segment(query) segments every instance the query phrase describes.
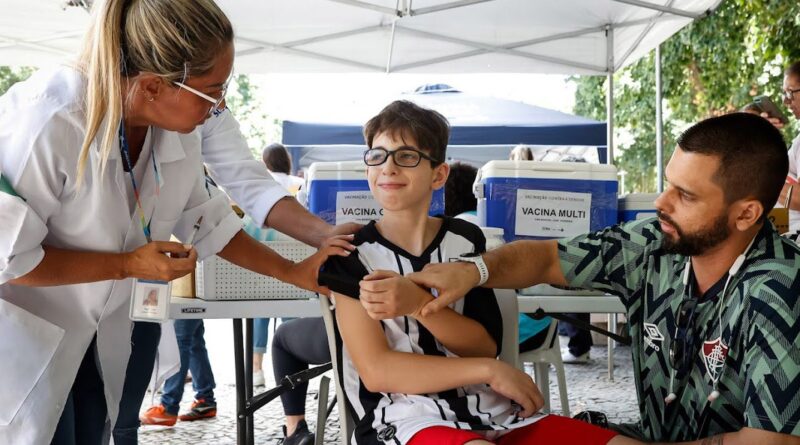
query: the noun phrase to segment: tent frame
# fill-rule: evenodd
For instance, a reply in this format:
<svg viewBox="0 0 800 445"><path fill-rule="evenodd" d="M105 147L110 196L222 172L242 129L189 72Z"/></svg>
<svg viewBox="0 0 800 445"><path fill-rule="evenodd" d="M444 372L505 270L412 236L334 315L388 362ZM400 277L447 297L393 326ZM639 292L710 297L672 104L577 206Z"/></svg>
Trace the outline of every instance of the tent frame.
<svg viewBox="0 0 800 445"><path fill-rule="evenodd" d="M238 56L251 55L266 51L282 52L307 58L340 64L367 71L393 73L408 71L417 68L487 54L494 53L554 64L560 66L583 70L596 75L605 75L607 79L606 85L607 142L607 160L613 164L614 92L613 74L626 62L658 20L663 20L664 15L695 20L710 15L712 10L697 13L673 7L674 0L664 6L643 0L611 0L617 3L629 5L653 11L653 15L646 18L594 27L501 45L495 45L404 27L401 22L403 18L430 14L483 3L492 2L497 0L454 0L438 5L413 9L413 0L398 0L395 8L377 5L366 0L326 0L352 7L380 12L393 18L387 23L317 36L279 44L237 35L236 40L255 47L236 52ZM390 28L391 34L384 65L375 65L298 48L312 43L325 42L380 30ZM518 49L599 32L605 33L606 43L606 67L576 62ZM411 34L443 42L462 45L473 49L464 52L393 66L392 62L396 33ZM68 51L49 45L48 42L64 38L73 38L79 35L74 32L62 32L25 39L0 34L0 49L15 46L26 47L67 56ZM623 55L615 60L614 53L614 33L616 29L647 24L645 29ZM661 165L663 152L662 142L661 83L660 50L656 47L656 90L657 160ZM93 0L69 0L65 6L76 6L88 10ZM661 168L659 168L658 187L662 188Z"/></svg>
<svg viewBox="0 0 800 445"><path fill-rule="evenodd" d="M585 29L501 45L493 45L405 27L399 24L401 18L428 14L496 0L458 0L433 7L412 9L412 0L399 0L397 8L384 7L361 0L328 0L354 7L380 12L394 17L391 23L359 28L347 31L318 36L281 44L277 44L241 37L237 39L258 46L237 53L237 55L248 55L264 51L282 51L326 61L349 65L357 68L388 73L408 71L412 69L490 53L496 53L550 63L588 71L606 76L607 162L613 164L614 116L614 87L613 74L626 62L658 20L667 15L695 20L710 15L711 10L696 13L672 7L674 0L663 6L640 0L612 0L616 2L655 11L654 15L647 18ZM302 45L333 40L383 29L391 27L391 36L384 66L373 65L295 48ZM597 32L605 32L607 62L605 67L573 62L555 57L519 50L519 48L576 37ZM469 51L400 65L392 66L395 36L398 32L416 35L443 42L451 43L473 48ZM656 107L658 182L659 192L662 188L663 138L660 51L657 47L656 76L657 80ZM614 29L643 24L648 25L618 61L614 56Z"/></svg>

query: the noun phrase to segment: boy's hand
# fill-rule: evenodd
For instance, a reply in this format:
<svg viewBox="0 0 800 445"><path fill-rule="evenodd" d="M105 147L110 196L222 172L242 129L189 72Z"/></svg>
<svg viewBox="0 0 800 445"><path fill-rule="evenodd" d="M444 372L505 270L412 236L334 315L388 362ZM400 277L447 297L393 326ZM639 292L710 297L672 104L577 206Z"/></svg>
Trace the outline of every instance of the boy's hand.
<svg viewBox="0 0 800 445"><path fill-rule="evenodd" d="M418 286L407 278L392 271L382 270L377 270L364 277L360 284L360 301L370 317L376 320L389 319L405 315L418 316L420 311L428 302L433 300L433 296L424 289Z"/></svg>
<svg viewBox="0 0 800 445"><path fill-rule="evenodd" d="M336 255L345 257L349 255L355 247L350 244L354 235L339 235L327 239L323 242L319 250L314 254L301 262L292 264L286 274L284 278L278 278L305 289L325 295L330 295L330 290L326 287L318 285L318 277L320 268L330 256Z"/></svg>
<svg viewBox="0 0 800 445"><path fill-rule="evenodd" d="M462 298L479 282L480 276L476 266L472 263L466 262L456 262L452 263L429 264L424 267L422 271L409 274L407 278L423 288L436 289L438 293L437 297L425 306L422 311L422 316L428 316L448 306L452 303Z"/></svg>
<svg viewBox="0 0 800 445"><path fill-rule="evenodd" d="M544 405L544 400L539 389L534 383L530 376L504 362L494 360L488 383L494 391L512 400L521 406L522 410L517 414L521 417L526 418L531 416L540 410Z"/></svg>

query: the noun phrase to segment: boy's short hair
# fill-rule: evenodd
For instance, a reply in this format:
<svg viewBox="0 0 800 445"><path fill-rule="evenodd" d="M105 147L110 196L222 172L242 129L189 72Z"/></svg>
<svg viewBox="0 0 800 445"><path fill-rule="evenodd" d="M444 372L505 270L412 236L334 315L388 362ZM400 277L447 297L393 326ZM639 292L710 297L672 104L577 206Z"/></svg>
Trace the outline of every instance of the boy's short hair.
<svg viewBox="0 0 800 445"><path fill-rule="evenodd" d="M366 145L372 149L374 138L381 133L388 133L394 138L403 140L407 137L413 138L418 145L419 149L424 150L436 161L432 163L434 167L442 163L445 159L450 130L449 122L443 115L433 110L424 108L412 102L405 100L399 100L391 103L365 124L363 131Z"/></svg>

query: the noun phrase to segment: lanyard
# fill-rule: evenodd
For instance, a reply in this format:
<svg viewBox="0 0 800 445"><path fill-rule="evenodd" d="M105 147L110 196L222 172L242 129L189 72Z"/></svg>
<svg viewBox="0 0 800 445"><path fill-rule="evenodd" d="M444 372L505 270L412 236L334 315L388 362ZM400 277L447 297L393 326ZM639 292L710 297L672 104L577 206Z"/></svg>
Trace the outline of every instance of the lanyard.
<svg viewBox="0 0 800 445"><path fill-rule="evenodd" d="M146 221L139 193L134 175L133 166L130 159L129 147L125 133L123 122L120 122L119 131L119 144L125 165L125 169L129 172L131 180L133 191L137 206L143 232L148 243L152 241L150 229L150 222ZM156 184L156 195L160 194L160 178L156 162L154 150L151 155Z"/></svg>

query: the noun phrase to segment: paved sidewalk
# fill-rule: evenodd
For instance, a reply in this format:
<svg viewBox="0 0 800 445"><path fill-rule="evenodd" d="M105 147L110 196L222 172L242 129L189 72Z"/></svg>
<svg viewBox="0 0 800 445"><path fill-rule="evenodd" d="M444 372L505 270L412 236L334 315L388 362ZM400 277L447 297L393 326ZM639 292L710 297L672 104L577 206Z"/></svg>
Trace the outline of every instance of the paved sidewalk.
<svg viewBox="0 0 800 445"><path fill-rule="evenodd" d="M143 427L140 431L140 443L165 445L236 444L235 397L231 344L230 321L224 320L206 321L206 337L217 382L215 393L218 403L218 415L215 419L190 422L179 422L173 427ZM607 377L606 347L593 347L591 363L584 365L565 365L570 407L573 414L586 409L607 412L610 422L635 422L638 418L630 352L628 347L618 347L615 356L616 369L614 382L610 382ZM276 399L257 412L255 418L256 444L276 444L282 436L281 427L283 420L280 400ZM319 378L311 382L307 405L307 417L312 431L316 424L316 398ZM335 408L326 428L325 444L338 444L338 415ZM555 373L551 370L550 378L551 402L555 413L561 412ZM191 385L187 385L182 408L188 409L193 395ZM269 371L267 376L267 389L275 386ZM143 409L150 405L151 396L148 392ZM265 356L265 365L270 372L270 357ZM327 376L333 377L330 371Z"/></svg>

